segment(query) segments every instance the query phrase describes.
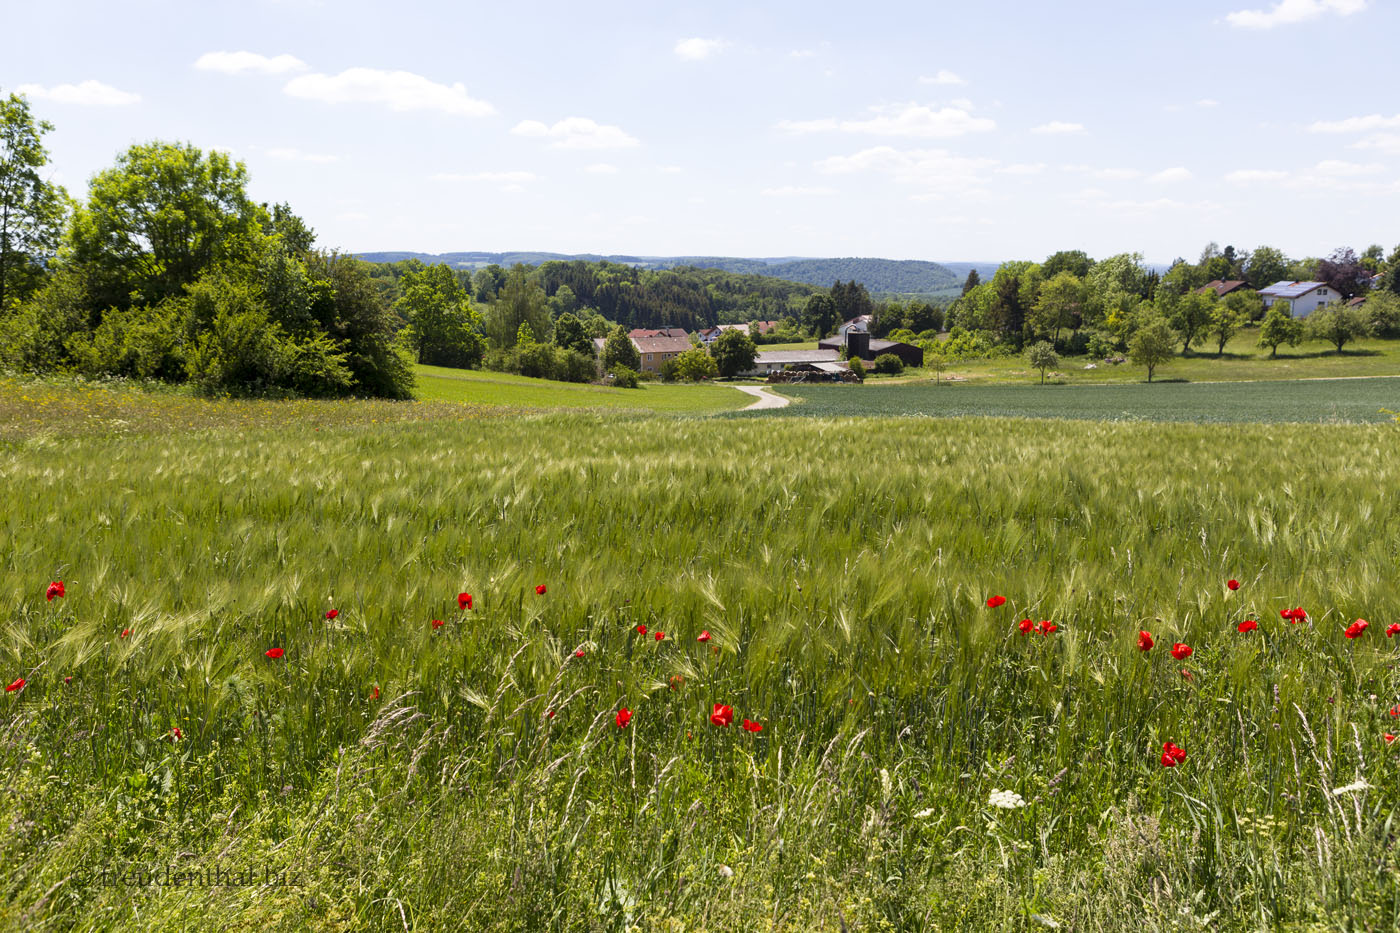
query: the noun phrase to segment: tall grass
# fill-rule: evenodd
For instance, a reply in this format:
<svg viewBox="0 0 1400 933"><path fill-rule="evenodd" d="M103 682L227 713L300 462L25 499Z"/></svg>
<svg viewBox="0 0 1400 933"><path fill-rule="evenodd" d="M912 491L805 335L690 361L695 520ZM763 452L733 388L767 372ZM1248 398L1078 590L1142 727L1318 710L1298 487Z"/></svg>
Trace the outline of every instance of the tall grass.
<svg viewBox="0 0 1400 933"><path fill-rule="evenodd" d="M0 679L29 681L3 701L0 924L29 929L839 929L1393 928L1400 918L1393 821L1398 746L1384 743L1400 693L1397 586L1400 469L1394 426L1219 426L860 419L705 421L578 414L289 430L283 425L139 436L35 437L1 450ZM189 888L104 886L85 872L134 866L270 867L296 875L295 884ZM1168 770L1157 759L1168 739L1188 750L1184 764ZM1059 623L1053 636L1019 634L1024 617ZM993 789L1019 792L1024 809L990 807ZM734 706L733 727L709 724L713 702ZM1291 626L1277 612L1298 604L1311 619ZM1341 634L1359 616L1373 623L1361 639ZM1175 640L1196 649L1184 663L1167 654ZM45 601L51 579L65 580L68 596ZM1135 644L1142 628L1158 641L1146 655Z"/></svg>

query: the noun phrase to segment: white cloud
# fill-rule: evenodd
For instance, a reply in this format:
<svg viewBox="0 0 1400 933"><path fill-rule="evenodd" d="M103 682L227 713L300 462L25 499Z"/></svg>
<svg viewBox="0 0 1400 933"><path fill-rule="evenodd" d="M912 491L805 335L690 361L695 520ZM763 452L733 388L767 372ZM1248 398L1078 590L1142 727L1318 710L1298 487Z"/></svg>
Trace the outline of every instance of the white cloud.
<svg viewBox="0 0 1400 933"><path fill-rule="evenodd" d="M306 63L288 53L270 57L247 51L218 51L205 53L193 65L198 70L212 71L232 75L247 73L274 75L306 70L308 67Z"/></svg>
<svg viewBox="0 0 1400 933"><path fill-rule="evenodd" d="M780 187L766 188L761 191L762 196L777 197L794 197L830 195L836 193L834 189L828 187L812 186L782 186Z"/></svg>
<svg viewBox="0 0 1400 933"><path fill-rule="evenodd" d="M1344 133L1363 132L1384 129L1400 128L1400 114L1390 117L1386 117L1379 114L1373 114L1365 116L1348 118L1338 121L1316 121L1308 127L1309 131L1315 133Z"/></svg>
<svg viewBox="0 0 1400 933"><path fill-rule="evenodd" d="M1217 100L1209 98L1204 98L1196 101L1196 106L1202 108L1213 108L1219 106L1220 102Z"/></svg>
<svg viewBox="0 0 1400 933"><path fill-rule="evenodd" d="M1091 171L1095 177L1105 180L1135 180L1142 177L1143 173L1139 170L1134 169L1116 168L1105 168Z"/></svg>
<svg viewBox="0 0 1400 933"><path fill-rule="evenodd" d="M1193 178L1193 174L1185 167L1178 166L1163 170L1152 175L1148 178L1149 182L1160 184L1187 181Z"/></svg>
<svg viewBox="0 0 1400 933"><path fill-rule="evenodd" d="M1030 132L1047 135L1064 135L1077 134L1085 132L1084 124L1058 121L1053 121L1032 128Z"/></svg>
<svg viewBox="0 0 1400 933"><path fill-rule="evenodd" d="M518 184L535 180L535 174L527 171L486 171L473 173L437 173L431 176L431 180L450 182L478 182Z"/></svg>
<svg viewBox="0 0 1400 933"><path fill-rule="evenodd" d="M461 82L448 85L435 82L423 76L405 71L388 71L358 67L345 70L334 76L315 73L294 78L284 86L284 92L293 97L330 103L373 103L383 105L394 111L432 110L454 115L477 117L495 113L494 107L489 103L470 97Z"/></svg>
<svg viewBox="0 0 1400 933"><path fill-rule="evenodd" d="M638 140L616 126L600 124L589 118L569 117L550 125L534 120L521 121L511 130L512 134L524 136L552 139L551 146L555 148L592 150L629 148L639 145Z"/></svg>
<svg viewBox="0 0 1400 933"><path fill-rule="evenodd" d="M1247 184L1263 182L1279 182L1289 178L1289 172L1278 170L1247 169L1232 171L1225 176L1226 181L1233 184Z"/></svg>
<svg viewBox="0 0 1400 933"><path fill-rule="evenodd" d="M1388 154L1400 155L1400 134L1375 134L1351 144L1350 148L1372 150Z"/></svg>
<svg viewBox="0 0 1400 933"><path fill-rule="evenodd" d="M586 167L584 171L591 174L616 174L620 171L617 166L609 163L595 163Z"/></svg>
<svg viewBox="0 0 1400 933"><path fill-rule="evenodd" d="M1225 18L1233 26L1251 29L1266 29L1308 21L1329 13L1345 16L1359 12L1367 8L1369 0L1280 0L1267 10L1252 9L1228 13Z"/></svg>
<svg viewBox="0 0 1400 933"><path fill-rule="evenodd" d="M307 153L295 148L274 148L266 150L266 154L272 158L289 161L298 161L321 164L325 164L338 161L339 156L330 154Z"/></svg>
<svg viewBox="0 0 1400 933"><path fill-rule="evenodd" d="M954 85L963 85L967 83L965 79L953 72L946 69L940 69L935 75L929 76L920 76L919 81L921 84L945 86Z"/></svg>
<svg viewBox="0 0 1400 933"><path fill-rule="evenodd" d="M691 61L701 61L719 53L729 45L727 41L720 39L689 38L676 41L673 51L682 60Z"/></svg>
<svg viewBox="0 0 1400 933"><path fill-rule="evenodd" d="M1015 163L997 169L997 173L1016 176L1025 176L1038 175L1042 173L1046 167L1044 163Z"/></svg>
<svg viewBox="0 0 1400 933"><path fill-rule="evenodd" d="M75 84L60 84L49 88L36 84L23 84L16 89L17 93L33 98L61 103L88 106L125 106L137 103L142 99L138 94L126 92L94 80L88 80Z"/></svg>
<svg viewBox="0 0 1400 933"><path fill-rule="evenodd" d="M1314 171L1321 175L1335 178L1346 177L1354 177L1375 174L1384 171L1384 166L1374 163L1362 164L1339 160L1322 160L1315 166Z"/></svg>
<svg viewBox="0 0 1400 933"><path fill-rule="evenodd" d="M928 138L945 138L961 136L969 133L990 131L995 128L995 121L988 118L973 116L968 110L955 107L946 107L936 110L923 105L908 104L892 107L874 108L876 115L866 120L838 120L830 118L806 121L782 121L776 126L780 129L795 133L824 132L834 131L889 136Z"/></svg>
<svg viewBox="0 0 1400 933"><path fill-rule="evenodd" d="M943 149L899 150L889 146L878 146L861 151L849 156L833 156L815 163L817 170L826 174L851 174L869 172L888 175L897 183L913 185L923 189L923 197L940 197L949 195L984 196L988 194L989 173L1000 165L995 159L956 156Z"/></svg>

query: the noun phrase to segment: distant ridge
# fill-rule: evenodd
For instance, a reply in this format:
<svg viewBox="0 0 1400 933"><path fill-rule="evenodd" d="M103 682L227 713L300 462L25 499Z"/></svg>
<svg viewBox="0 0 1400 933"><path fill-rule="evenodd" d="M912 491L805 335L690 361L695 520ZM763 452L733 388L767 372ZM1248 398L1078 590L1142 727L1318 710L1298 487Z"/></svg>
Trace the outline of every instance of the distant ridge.
<svg viewBox="0 0 1400 933"><path fill-rule="evenodd" d="M548 252L455 252L432 254L412 252L385 251L358 253L359 258L372 262L395 262L414 259L430 264L447 264L457 268L474 270L493 264L508 266L518 263L536 265L548 261L608 261L650 269L666 269L682 266L719 269L730 272L761 275L822 287L830 286L837 280L856 280L876 295L952 296L958 294L969 270L975 267L984 279L994 273L999 263L939 263L916 260L892 260L873 258L820 258L786 257L752 258L703 256L664 257L625 255L563 254Z"/></svg>

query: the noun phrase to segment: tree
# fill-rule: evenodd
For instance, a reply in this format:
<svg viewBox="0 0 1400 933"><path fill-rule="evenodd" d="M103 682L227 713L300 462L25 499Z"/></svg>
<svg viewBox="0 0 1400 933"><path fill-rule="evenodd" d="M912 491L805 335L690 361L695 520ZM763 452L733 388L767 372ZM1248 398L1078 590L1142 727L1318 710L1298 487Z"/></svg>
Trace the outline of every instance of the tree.
<svg viewBox="0 0 1400 933"><path fill-rule="evenodd" d="M1044 385L1046 371L1058 367L1060 359L1055 350L1053 345L1045 341L1039 341L1029 346L1024 353L1027 364L1040 371L1041 385Z"/></svg>
<svg viewBox="0 0 1400 933"><path fill-rule="evenodd" d="M33 293L42 284L45 266L57 252L67 209L67 194L62 188L44 181L39 172L48 163L48 153L42 144L42 136L54 128L48 121L34 122L24 97L12 94L6 99L0 99L0 315Z"/></svg>
<svg viewBox="0 0 1400 933"><path fill-rule="evenodd" d="M960 295L965 295L981 283L981 278L976 268L969 269L969 271L961 290Z"/></svg>
<svg viewBox="0 0 1400 933"><path fill-rule="evenodd" d="M1170 313L1170 324L1179 334L1183 343L1183 355L1204 334L1214 318L1218 298L1214 291L1203 293L1193 291L1186 294L1176 301Z"/></svg>
<svg viewBox="0 0 1400 933"><path fill-rule="evenodd" d="M315 242L315 231L285 203L274 204L269 210L266 204L262 205L266 214L263 230L270 236L277 236L293 254L300 255L310 252Z"/></svg>
<svg viewBox="0 0 1400 933"><path fill-rule="evenodd" d="M851 373L855 375L859 381L863 383L866 377L866 373L864 365L862 361L859 357L854 357L849 360L848 365Z"/></svg>
<svg viewBox="0 0 1400 933"><path fill-rule="evenodd" d="M521 323L528 323L537 340L547 342L551 339L552 323L548 310L548 300L543 289L530 275L526 266L518 263L509 270L504 284L500 289L486 319L487 334L494 348L505 349L513 346Z"/></svg>
<svg viewBox="0 0 1400 933"><path fill-rule="evenodd" d="M1134 364L1146 367L1149 384L1152 380L1155 370L1158 366L1170 362L1175 356L1175 343L1181 338L1171 328L1164 317L1156 311L1148 313L1129 341L1129 358Z"/></svg>
<svg viewBox="0 0 1400 933"><path fill-rule="evenodd" d="M463 368L471 368L480 364L485 347L479 332L482 325L481 317L464 294L451 269L444 264L435 264L407 274L404 278L403 296L398 303L399 312L409 321L409 340L415 349L418 363Z"/></svg>
<svg viewBox="0 0 1400 933"><path fill-rule="evenodd" d="M1388 291L1375 290L1367 299L1362 309L1366 317L1372 333L1377 336L1392 338L1400 335L1400 296Z"/></svg>
<svg viewBox="0 0 1400 933"><path fill-rule="evenodd" d="M1294 319L1286 302L1277 302L1267 310L1262 324L1258 344L1261 348L1266 346L1271 349L1270 358L1276 358L1278 345L1296 346L1302 342L1304 335L1304 326L1302 320Z"/></svg>
<svg viewBox="0 0 1400 933"><path fill-rule="evenodd" d="M640 354L635 345L628 336L627 332L621 325L617 325L607 337L603 348L602 363L605 371L611 371L620 366L635 371L641 368Z"/></svg>
<svg viewBox="0 0 1400 933"><path fill-rule="evenodd" d="M732 377L753 368L756 351L755 344L748 334L737 330L725 330L710 348L720 375L727 377Z"/></svg>
<svg viewBox="0 0 1400 933"><path fill-rule="evenodd" d="M554 339L555 344L562 349L570 349L591 357L594 352L594 346L591 338L585 330L582 322L572 312L565 312L559 316L555 322Z"/></svg>
<svg viewBox="0 0 1400 933"><path fill-rule="evenodd" d="M878 374L900 375L904 368L903 362L897 355L890 353L877 355L873 362L872 371Z"/></svg>
<svg viewBox="0 0 1400 933"><path fill-rule="evenodd" d="M1085 252L1078 250L1071 251L1059 251L1048 257L1042 265L1042 273L1048 280L1063 272L1068 272L1081 279L1087 276L1095 262Z"/></svg>
<svg viewBox="0 0 1400 933"><path fill-rule="evenodd" d="M1217 344L1217 357L1223 356L1223 350L1225 346L1235 335L1245 320L1235 308L1223 301L1217 301L1212 309L1207 331Z"/></svg>
<svg viewBox="0 0 1400 933"><path fill-rule="evenodd" d="M411 398L414 382L411 355L396 342L397 321L370 276L368 264L353 257L335 253L315 252L308 259L308 269L313 278L329 287L318 293L318 302L326 302L328 307L315 309L314 315L325 324L327 332L345 346L348 366L354 375L356 393L373 396L402 399Z"/></svg>
<svg viewBox="0 0 1400 933"><path fill-rule="evenodd" d="M1245 268L1245 279L1251 288L1258 290L1285 279L1290 265L1290 259L1280 250L1267 246L1260 246L1253 251Z"/></svg>
<svg viewBox="0 0 1400 933"><path fill-rule="evenodd" d="M1225 305L1232 309L1241 320L1246 323L1260 319L1265 311L1262 299L1257 292L1243 287L1232 292L1221 299Z"/></svg>
<svg viewBox="0 0 1400 933"><path fill-rule="evenodd" d="M266 212L247 198L247 168L218 150L206 154L191 144L156 142L134 145L119 157L115 166L98 173L90 182L88 202L76 210L70 230L73 260L92 267L97 279L97 306L125 308L138 304L154 304L179 295L205 272L217 264L247 265L261 252Z"/></svg>
<svg viewBox="0 0 1400 933"><path fill-rule="evenodd" d="M1318 263L1317 278L1337 291L1345 299L1349 299L1368 290L1371 273L1351 248L1342 247L1336 250L1327 258Z"/></svg>
<svg viewBox="0 0 1400 933"><path fill-rule="evenodd" d="M1314 311L1306 318L1306 330L1309 335L1332 343L1340 354L1346 344L1370 333L1370 325L1362 309L1344 304L1332 304Z"/></svg>
<svg viewBox="0 0 1400 933"><path fill-rule="evenodd" d="M1041 287L1039 298L1031 314L1030 321L1033 331L1038 334L1052 334L1051 347L1058 345L1061 331L1065 329L1076 329L1082 320L1084 300L1084 285L1082 280L1072 272L1065 271L1056 274Z"/></svg>
<svg viewBox="0 0 1400 933"><path fill-rule="evenodd" d="M718 375L719 371L715 360L705 349L693 348L674 357L669 362L674 363L674 370L675 378L692 382L698 382Z"/></svg>
<svg viewBox="0 0 1400 933"><path fill-rule="evenodd" d="M819 293L809 296L803 314L803 322L805 327L819 338L824 337L834 329L839 321L836 305L829 295Z"/></svg>

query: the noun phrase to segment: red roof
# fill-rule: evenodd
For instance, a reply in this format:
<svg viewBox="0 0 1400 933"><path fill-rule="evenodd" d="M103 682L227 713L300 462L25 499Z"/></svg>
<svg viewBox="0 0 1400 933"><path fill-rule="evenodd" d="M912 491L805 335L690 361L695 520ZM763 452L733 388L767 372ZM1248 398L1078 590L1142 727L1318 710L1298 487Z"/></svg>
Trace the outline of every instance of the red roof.
<svg viewBox="0 0 1400 933"><path fill-rule="evenodd" d="M633 329L628 335L641 353L678 353L690 350L691 346L687 332L680 328L666 328L658 330L642 329Z"/></svg>

